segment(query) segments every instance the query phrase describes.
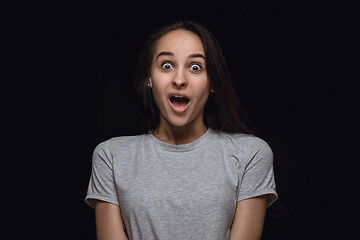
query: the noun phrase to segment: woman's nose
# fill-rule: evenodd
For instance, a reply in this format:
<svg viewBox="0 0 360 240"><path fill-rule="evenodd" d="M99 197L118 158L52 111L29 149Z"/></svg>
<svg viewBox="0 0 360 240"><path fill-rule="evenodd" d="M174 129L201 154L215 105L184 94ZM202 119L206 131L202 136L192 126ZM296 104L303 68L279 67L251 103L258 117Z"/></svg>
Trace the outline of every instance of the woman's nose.
<svg viewBox="0 0 360 240"><path fill-rule="evenodd" d="M179 72L178 72L172 82L173 87L178 88L185 88L187 85L187 81L183 73Z"/></svg>

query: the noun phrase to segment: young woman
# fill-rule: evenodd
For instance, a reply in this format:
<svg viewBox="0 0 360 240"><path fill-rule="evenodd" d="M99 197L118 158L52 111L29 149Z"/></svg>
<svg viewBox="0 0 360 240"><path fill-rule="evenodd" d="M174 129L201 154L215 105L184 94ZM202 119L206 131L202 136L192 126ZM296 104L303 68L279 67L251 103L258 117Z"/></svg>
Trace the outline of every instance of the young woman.
<svg viewBox="0 0 360 240"><path fill-rule="evenodd" d="M116 137L101 143L95 148L93 156L93 166L86 201L91 206L95 208L97 235L99 240L122 239L187 239L222 239L241 240L260 239L267 207L277 199L272 163L273 159L272 152L267 143L251 134L245 125L242 113L232 88L226 64L219 45L211 33L198 23L188 21L179 22L163 28L150 37L145 47L140 66L140 77L147 133L136 136Z"/></svg>

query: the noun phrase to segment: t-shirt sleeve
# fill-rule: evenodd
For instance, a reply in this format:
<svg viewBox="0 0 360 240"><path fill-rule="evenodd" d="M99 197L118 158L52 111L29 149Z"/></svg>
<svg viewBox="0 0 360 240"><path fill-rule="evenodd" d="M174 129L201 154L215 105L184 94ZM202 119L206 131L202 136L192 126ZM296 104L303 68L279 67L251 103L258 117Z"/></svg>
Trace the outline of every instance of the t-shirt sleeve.
<svg viewBox="0 0 360 240"><path fill-rule="evenodd" d="M95 149L93 153L92 160L92 170L89 183L86 197L85 202L94 208L95 204L95 200L100 200L119 205L116 189L114 178L113 167L113 161L111 155L106 147L106 141L98 145Z"/></svg>
<svg viewBox="0 0 360 240"><path fill-rule="evenodd" d="M264 141L256 137L257 141L252 144L252 148L256 149L252 155L250 159L242 173L240 181L240 186L238 194L238 201L250 198L264 195L268 195L267 207L277 200L277 194L275 188L275 183L273 167L273 153L271 149L268 144Z"/></svg>

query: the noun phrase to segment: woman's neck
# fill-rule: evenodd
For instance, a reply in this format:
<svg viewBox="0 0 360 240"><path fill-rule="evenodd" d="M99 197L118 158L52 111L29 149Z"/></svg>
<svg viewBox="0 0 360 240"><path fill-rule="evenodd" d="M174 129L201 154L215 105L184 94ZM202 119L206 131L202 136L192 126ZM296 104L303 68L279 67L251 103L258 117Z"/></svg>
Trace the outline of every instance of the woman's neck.
<svg viewBox="0 0 360 240"><path fill-rule="evenodd" d="M153 132L153 136L162 141L169 144L177 145L186 144L194 141L201 137L207 130L207 128L203 121L190 122L186 125L179 127L173 125L163 118L160 118L160 123L157 129Z"/></svg>

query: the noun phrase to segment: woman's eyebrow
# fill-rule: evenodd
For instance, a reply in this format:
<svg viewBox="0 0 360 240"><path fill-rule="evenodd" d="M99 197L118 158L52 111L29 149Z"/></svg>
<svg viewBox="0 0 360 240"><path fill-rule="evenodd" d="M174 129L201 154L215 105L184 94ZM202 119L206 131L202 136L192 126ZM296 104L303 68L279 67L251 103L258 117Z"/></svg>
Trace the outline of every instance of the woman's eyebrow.
<svg viewBox="0 0 360 240"><path fill-rule="evenodd" d="M199 57L205 59L205 56L203 54L197 53L196 54L192 54L187 57L190 58L195 58Z"/></svg>
<svg viewBox="0 0 360 240"><path fill-rule="evenodd" d="M157 58L158 58L163 55L171 56L175 56L175 54L171 52L162 51L164 52L160 52L157 56Z"/></svg>

